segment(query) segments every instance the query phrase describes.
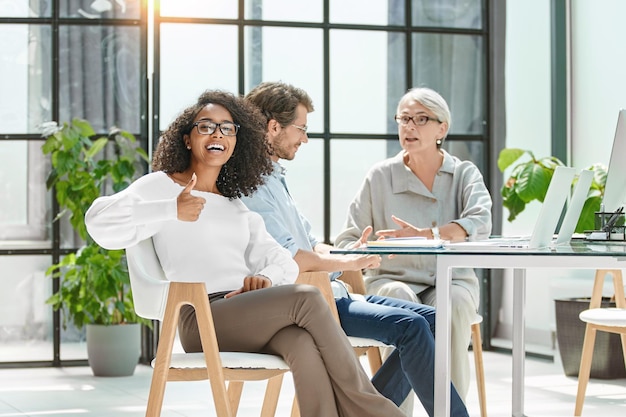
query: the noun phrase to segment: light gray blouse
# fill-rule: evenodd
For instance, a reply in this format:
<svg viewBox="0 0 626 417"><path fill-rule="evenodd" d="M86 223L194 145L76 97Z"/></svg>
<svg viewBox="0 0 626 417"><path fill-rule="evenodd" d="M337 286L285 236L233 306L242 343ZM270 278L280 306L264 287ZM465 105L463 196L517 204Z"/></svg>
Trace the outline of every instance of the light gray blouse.
<svg viewBox="0 0 626 417"><path fill-rule="evenodd" d="M380 162L373 166L368 173L360 189L350 205L347 219L342 232L337 237L335 243L336 247L346 247L360 238L361 232L366 226L371 225L375 231L383 229L399 229L391 218L392 214L420 228L429 228L455 222L466 230L469 241L488 238L492 230L491 213L492 201L479 170L472 162L462 161L442 150L444 156L443 163L436 176L432 193L404 163L403 159L404 151L393 157ZM367 283L383 278L392 279L407 283L417 294L435 284L436 265L434 255L412 256L402 255L389 259L384 256L380 268L365 271L365 279ZM472 269L454 269L453 274L453 284L465 286L469 291L478 305L479 290L477 277Z"/></svg>

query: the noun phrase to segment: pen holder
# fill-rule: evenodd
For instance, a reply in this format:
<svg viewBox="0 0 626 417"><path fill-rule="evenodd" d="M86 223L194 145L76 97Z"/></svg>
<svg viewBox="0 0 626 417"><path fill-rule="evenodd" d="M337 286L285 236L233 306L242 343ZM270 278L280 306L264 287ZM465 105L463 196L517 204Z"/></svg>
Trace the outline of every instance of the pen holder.
<svg viewBox="0 0 626 417"><path fill-rule="evenodd" d="M617 218L610 230L607 231L607 235L606 240L625 241L626 237L625 215L624 213L620 213ZM605 227L609 221L615 213L613 212L595 212L595 222L594 226L596 231L603 231Z"/></svg>

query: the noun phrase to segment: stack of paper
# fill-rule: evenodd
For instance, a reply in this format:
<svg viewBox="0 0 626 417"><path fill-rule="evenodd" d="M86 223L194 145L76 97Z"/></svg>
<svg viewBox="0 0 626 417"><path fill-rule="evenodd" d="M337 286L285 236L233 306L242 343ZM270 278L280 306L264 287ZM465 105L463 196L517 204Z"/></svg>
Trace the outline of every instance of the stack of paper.
<svg viewBox="0 0 626 417"><path fill-rule="evenodd" d="M417 237L405 237L403 238L389 238L373 241L367 241L367 248L391 248L395 247L400 248L442 248L444 241L440 239L429 239Z"/></svg>

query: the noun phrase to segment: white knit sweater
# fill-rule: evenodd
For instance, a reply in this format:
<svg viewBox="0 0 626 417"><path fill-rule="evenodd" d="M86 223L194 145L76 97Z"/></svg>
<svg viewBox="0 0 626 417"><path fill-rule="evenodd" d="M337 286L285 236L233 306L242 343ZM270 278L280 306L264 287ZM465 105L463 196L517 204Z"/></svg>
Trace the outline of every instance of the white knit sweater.
<svg viewBox="0 0 626 417"><path fill-rule="evenodd" d="M297 277L298 269L289 252L281 247L267 232L261 216L247 209L239 199L232 200L216 194L193 190L192 194L206 199L206 203L198 220L194 222L185 222L177 220L177 197L184 188L175 182L163 172L155 172L144 176L119 193L96 199L86 214L85 219L89 234L100 245L109 249L118 249L130 247L145 239L152 237L157 253L166 276L170 281L205 282L208 293L240 288L246 276L259 274L269 277L274 285L293 283Z"/></svg>

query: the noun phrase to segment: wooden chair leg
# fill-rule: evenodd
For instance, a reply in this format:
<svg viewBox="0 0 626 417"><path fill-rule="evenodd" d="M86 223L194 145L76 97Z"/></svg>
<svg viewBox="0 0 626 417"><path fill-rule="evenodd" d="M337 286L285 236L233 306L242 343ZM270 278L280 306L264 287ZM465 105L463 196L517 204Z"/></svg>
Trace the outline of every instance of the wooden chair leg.
<svg viewBox="0 0 626 417"><path fill-rule="evenodd" d="M300 413L299 406L297 399L297 396L294 395L294 398L292 406L291 417L300 417Z"/></svg>
<svg viewBox="0 0 626 417"><path fill-rule="evenodd" d="M261 413L261 417L274 417L277 409L278 400L282 385L283 379L283 374L270 378L267 382L266 390L262 408Z"/></svg>
<svg viewBox="0 0 626 417"><path fill-rule="evenodd" d="M161 327L160 340L158 345L150 388L146 413L146 417L159 417L161 414L166 384L168 379L171 358L173 350L173 345L176 334L176 328L179 314L179 310L178 306L168 300L166 308L166 315Z"/></svg>
<svg viewBox="0 0 626 417"><path fill-rule="evenodd" d="M367 356L372 374L373 377L382 365L382 360L380 350L378 347L370 347L367 351Z"/></svg>
<svg viewBox="0 0 626 417"><path fill-rule="evenodd" d="M589 380L591 367L596 334L596 329L591 325L587 323L585 333L578 378L578 386L574 416L581 416L587 386Z"/></svg>
<svg viewBox="0 0 626 417"><path fill-rule="evenodd" d="M486 398L486 389L485 384L484 369L482 345L481 330L480 323L475 323L471 325L472 341L472 348L474 352L475 369L477 384L481 417L487 417Z"/></svg>
<svg viewBox="0 0 626 417"><path fill-rule="evenodd" d="M241 397L244 383L243 381L229 381L227 390L230 403L231 413L232 411L233 416L236 416L240 402Z"/></svg>

